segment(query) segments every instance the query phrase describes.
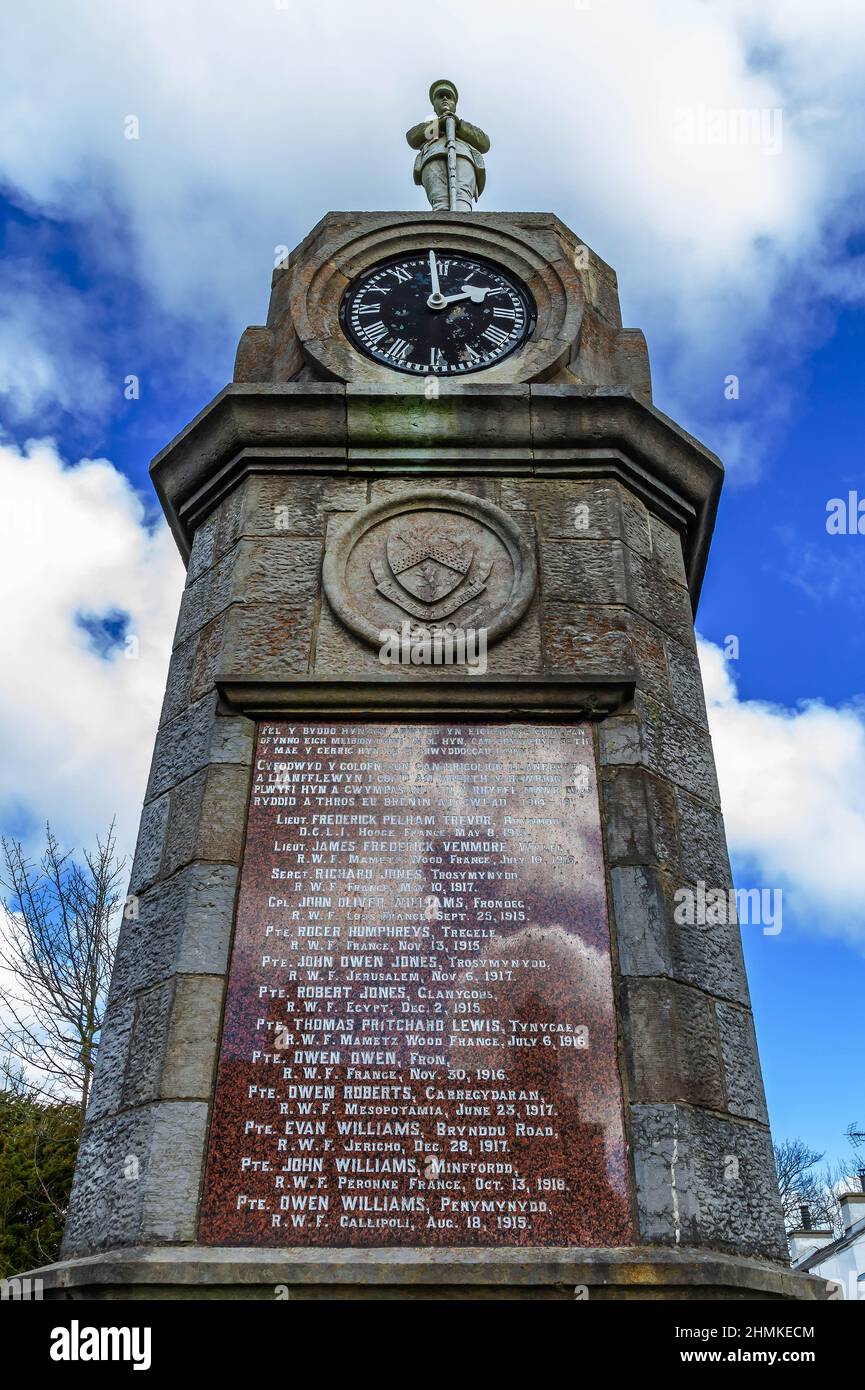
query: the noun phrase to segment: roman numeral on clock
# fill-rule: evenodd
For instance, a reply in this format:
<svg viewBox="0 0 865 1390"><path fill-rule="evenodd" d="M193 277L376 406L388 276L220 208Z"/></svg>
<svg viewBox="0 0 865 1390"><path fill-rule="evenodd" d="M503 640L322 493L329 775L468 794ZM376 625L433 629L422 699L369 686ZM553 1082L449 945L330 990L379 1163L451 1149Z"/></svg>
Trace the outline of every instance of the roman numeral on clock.
<svg viewBox="0 0 865 1390"><path fill-rule="evenodd" d="M365 335L368 340L374 344L378 342L389 335L389 330L380 319L379 321L365 329Z"/></svg>
<svg viewBox="0 0 865 1390"><path fill-rule="evenodd" d="M356 311L358 315L377 313L381 313L381 304L378 303L373 305L359 305Z"/></svg>
<svg viewBox="0 0 865 1390"><path fill-rule="evenodd" d="M503 318L512 320L516 320L516 311L512 308L493 307L493 316L499 318Z"/></svg>
<svg viewBox="0 0 865 1390"><path fill-rule="evenodd" d="M395 276L398 283L402 283L411 280L412 276L412 272L402 267L394 267L388 272Z"/></svg>
<svg viewBox="0 0 865 1390"><path fill-rule="evenodd" d="M482 336L498 347L503 346L508 340L509 334L501 329L491 325L484 330Z"/></svg>
<svg viewBox="0 0 865 1390"><path fill-rule="evenodd" d="M383 354L393 360L398 361L404 359L413 346L406 340L396 339L392 345L386 349L383 349Z"/></svg>

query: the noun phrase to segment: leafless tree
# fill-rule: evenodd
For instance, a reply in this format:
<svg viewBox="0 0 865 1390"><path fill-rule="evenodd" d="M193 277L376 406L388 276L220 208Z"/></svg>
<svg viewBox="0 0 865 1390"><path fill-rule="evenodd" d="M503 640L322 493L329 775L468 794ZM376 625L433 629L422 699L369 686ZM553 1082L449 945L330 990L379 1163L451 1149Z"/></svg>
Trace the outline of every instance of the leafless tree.
<svg viewBox="0 0 865 1390"><path fill-rule="evenodd" d="M784 1211L785 1224L789 1230L802 1226L802 1207L807 1207L812 1223L829 1223L831 1219L831 1202L822 1177L816 1170L816 1165L823 1159L823 1154L811 1149L804 1141L797 1139L787 1139L774 1146L778 1183Z"/></svg>
<svg viewBox="0 0 865 1390"><path fill-rule="evenodd" d="M78 1100L82 1119L86 1108L114 958L121 877L125 862L117 859L113 820L104 841L97 838L95 850L85 851L81 860L62 850L49 824L46 828L46 847L38 866L28 859L19 841L2 839L5 929L0 936L0 964L8 973L10 987L0 1006L0 1048L23 1067L33 1093L54 1100Z"/></svg>

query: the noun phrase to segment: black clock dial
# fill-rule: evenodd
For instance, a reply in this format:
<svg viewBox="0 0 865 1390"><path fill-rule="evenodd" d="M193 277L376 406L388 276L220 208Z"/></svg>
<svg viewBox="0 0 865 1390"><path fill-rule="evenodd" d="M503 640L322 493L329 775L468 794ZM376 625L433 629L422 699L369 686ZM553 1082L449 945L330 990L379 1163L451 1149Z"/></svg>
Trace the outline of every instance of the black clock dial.
<svg viewBox="0 0 865 1390"><path fill-rule="evenodd" d="M347 289L340 311L342 325L350 340L367 356L395 370L421 376L460 376L490 368L523 345L534 327L535 307L529 291L515 278L491 262L442 249L393 258L367 271Z"/></svg>

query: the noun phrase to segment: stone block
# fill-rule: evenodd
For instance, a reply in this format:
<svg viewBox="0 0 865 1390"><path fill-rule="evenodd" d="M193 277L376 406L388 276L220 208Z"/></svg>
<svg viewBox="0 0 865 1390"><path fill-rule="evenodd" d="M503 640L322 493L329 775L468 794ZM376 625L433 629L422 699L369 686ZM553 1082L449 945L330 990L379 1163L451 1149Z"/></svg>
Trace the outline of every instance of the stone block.
<svg viewBox="0 0 865 1390"><path fill-rule="evenodd" d="M627 583L627 601L633 609L682 643L693 643L693 617L689 595L686 589L667 578L654 561L627 549L624 554Z"/></svg>
<svg viewBox="0 0 865 1390"><path fill-rule="evenodd" d="M704 728L709 728L700 667L695 646L692 639L683 644L668 636L665 640L666 657L673 705L677 712Z"/></svg>
<svg viewBox="0 0 865 1390"><path fill-rule="evenodd" d="M500 485L498 479L480 476L459 476L451 478L435 478L435 487L467 493L498 504ZM393 498L413 496L418 490L419 484L417 478L377 478L372 481L370 487L370 502L373 503Z"/></svg>
<svg viewBox="0 0 865 1390"><path fill-rule="evenodd" d="M192 864L168 880L155 884L144 893L138 904L138 919L124 921L120 936L111 988L111 1003L151 987L178 973L201 974L223 974L226 967L238 870L231 864Z"/></svg>
<svg viewBox="0 0 865 1390"><path fill-rule="evenodd" d="M220 976L181 975L176 978L174 1001L166 1047L160 1094L165 1098L209 1100L212 1093L218 1050L224 983Z"/></svg>
<svg viewBox="0 0 865 1390"><path fill-rule="evenodd" d="M155 1242L189 1242L195 1237L198 1194L203 1163L208 1107L204 1102L175 1102L142 1106L88 1126L83 1135L63 1243L63 1258L72 1258L99 1250Z"/></svg>
<svg viewBox="0 0 865 1390"><path fill-rule="evenodd" d="M252 474L238 487L236 505L225 510L220 540L224 551L244 537L305 537L320 538L324 533L329 514L355 511L366 504L368 487L364 480L287 473Z"/></svg>
<svg viewBox="0 0 865 1390"><path fill-rule="evenodd" d="M681 538L678 532L658 517L650 513L649 520L652 554L656 562L673 581L687 587L687 577L685 569Z"/></svg>
<svg viewBox="0 0 865 1390"><path fill-rule="evenodd" d="M295 605L314 600L318 591L322 548L320 540L276 533L267 539L244 539L226 557L222 564L234 562L230 600L250 604L261 602L278 602Z"/></svg>
<svg viewBox="0 0 865 1390"><path fill-rule="evenodd" d="M144 805L129 885L129 894L138 895L159 877L169 811L169 797L167 793Z"/></svg>
<svg viewBox="0 0 865 1390"><path fill-rule="evenodd" d="M702 880L708 887L728 888L732 883L723 819L720 810L678 788L676 794L681 865L685 881L695 883Z"/></svg>
<svg viewBox="0 0 865 1390"><path fill-rule="evenodd" d="M542 648L546 670L552 673L568 672L579 676L604 678L613 673L636 671L636 660L632 643L626 629L626 617L621 609L552 601L544 604L542 620Z"/></svg>
<svg viewBox="0 0 865 1390"><path fill-rule="evenodd" d="M163 864L163 873L166 878L191 860L239 863L242 855L249 778L248 767L245 761L209 766L172 790L170 797L171 805ZM221 731L223 724L237 721L216 720L216 730ZM249 751L251 757L252 733L250 728Z"/></svg>
<svg viewBox="0 0 865 1390"><path fill-rule="evenodd" d="M199 642L199 634L193 634L175 646L170 660L166 688L159 721L160 727L180 715L196 697L191 694L191 685Z"/></svg>
<svg viewBox="0 0 865 1390"><path fill-rule="evenodd" d="M663 884L655 870L643 867L625 866L611 869L610 876L619 964L622 975L647 976L671 974L671 961L668 937L668 909Z"/></svg>
<svg viewBox="0 0 865 1390"><path fill-rule="evenodd" d="M298 606L273 602L234 606L227 612L221 648L217 663L219 676L258 677L263 679L276 680L307 673L312 648L315 610L310 600Z"/></svg>
<svg viewBox="0 0 865 1390"><path fill-rule="evenodd" d="M674 977L699 987L720 998L747 1004L748 996L739 928L735 922L722 925L680 922L671 914L669 929L670 947Z"/></svg>
<svg viewBox="0 0 865 1390"><path fill-rule="evenodd" d="M187 585L191 585L214 565L216 541L218 525L218 518L215 512L198 525L194 535L187 571Z"/></svg>
<svg viewBox="0 0 865 1390"><path fill-rule="evenodd" d="M623 604L627 601L623 549L621 542L600 542L575 540L567 542L550 541L541 547L541 586L544 599L568 600L574 603L597 605Z"/></svg>
<svg viewBox="0 0 865 1390"><path fill-rule="evenodd" d="M729 1120L689 1107L674 1105L633 1105L631 1111L640 1234L644 1243L703 1247L787 1263L788 1257L769 1134L765 1128L745 1122Z"/></svg>
<svg viewBox="0 0 865 1390"><path fill-rule="evenodd" d="M667 979L624 979L621 992L622 1015L631 1100L640 1103L680 1102L721 1110L725 1108L725 1094L714 1001L701 992Z"/></svg>
<svg viewBox="0 0 865 1390"><path fill-rule="evenodd" d="M216 708L216 695L210 694L189 707L186 711L162 727L157 736L145 800L150 801L193 774L208 762Z"/></svg>
<svg viewBox="0 0 865 1390"><path fill-rule="evenodd" d="M753 1019L751 1011L718 1001L715 1005L717 1015L726 1094L726 1108L733 1114L768 1125L768 1118Z"/></svg>
<svg viewBox="0 0 865 1390"><path fill-rule="evenodd" d="M99 1042L85 1121L88 1126L121 1109L123 1080L128 1056L134 1016L134 1002L130 999L120 1000L112 1003L106 1011Z"/></svg>
<svg viewBox="0 0 865 1390"><path fill-rule="evenodd" d="M608 863L612 866L659 866L673 869L678 862L678 847L675 792L668 783L639 768L621 767L606 769L601 779L605 820Z"/></svg>
<svg viewBox="0 0 865 1390"><path fill-rule="evenodd" d="M165 1047L174 996L174 979L168 979L161 984L137 994L134 1000L134 1017L122 1090L122 1106L125 1108L150 1103L159 1097Z"/></svg>

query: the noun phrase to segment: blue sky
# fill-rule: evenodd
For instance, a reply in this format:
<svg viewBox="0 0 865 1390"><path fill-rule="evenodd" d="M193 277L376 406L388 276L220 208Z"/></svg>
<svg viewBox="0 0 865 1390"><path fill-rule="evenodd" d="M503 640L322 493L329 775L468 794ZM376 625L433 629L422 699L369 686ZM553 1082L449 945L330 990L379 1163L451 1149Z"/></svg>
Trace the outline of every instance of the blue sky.
<svg viewBox="0 0 865 1390"><path fill-rule="evenodd" d="M865 228L861 150L865 20L848 0L703 3L698 0L597 0L589 7L539 0L529 33L522 4L497 4L495 26L443 0L435 34L401 3L209 4L126 6L83 0L72 15L37 0L10 36L0 97L3 327L0 323L0 419L5 505L4 582L15 590L3 640L23 657L0 687L0 733L8 752L0 778L0 821L15 833L30 834L47 813L70 844L85 841L117 810L124 847L132 844L182 576L149 491L148 461L229 379L241 329L264 319L275 247L296 244L329 208L422 207L402 132L426 113L429 79L449 72L462 88L461 111L493 135L485 210L554 210L618 271L625 321L647 332L657 404L721 454L729 469L699 614L717 757L737 882L784 888L784 932L743 931L773 1129L839 1156L849 1121L865 1122L861 1066L861 1008L865 961L865 536L828 536L826 502L857 487L864 498ZM724 112L746 107L783 111L783 148L687 145L674 136L676 115L708 104ZM122 638L140 637L141 660L123 661ZM723 666L717 649L736 635L740 656ZM124 400L124 378L140 377L140 399ZM140 117L140 139L123 138L129 112ZM725 400L724 379L739 376L739 399Z"/></svg>

